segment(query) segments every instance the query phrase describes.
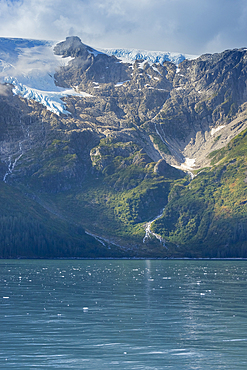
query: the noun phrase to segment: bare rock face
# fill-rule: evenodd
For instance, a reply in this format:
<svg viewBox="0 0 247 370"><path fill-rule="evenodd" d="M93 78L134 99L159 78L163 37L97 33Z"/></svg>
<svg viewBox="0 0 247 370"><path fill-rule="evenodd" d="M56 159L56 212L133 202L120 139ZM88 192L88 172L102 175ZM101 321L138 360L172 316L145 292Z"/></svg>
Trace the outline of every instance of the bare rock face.
<svg viewBox="0 0 247 370"><path fill-rule="evenodd" d="M76 36L72 36L74 37L67 37L65 41L58 43L54 48L54 52L56 55L60 55L64 57L69 57L69 56L74 58L76 57L80 57L85 59L87 58L89 54L88 50L93 50L81 42L80 38Z"/></svg>
<svg viewBox="0 0 247 370"><path fill-rule="evenodd" d="M156 164L154 168L154 173L157 173L158 175L165 176L167 173L167 171L169 168L170 167L164 159L160 159Z"/></svg>
<svg viewBox="0 0 247 370"><path fill-rule="evenodd" d="M24 161L25 156L33 158L32 149L43 151L43 163L53 152L50 148L57 135L59 141L68 142L68 151L66 159L70 164L64 165L65 171L60 171L59 182L65 183L69 177L82 180L85 174L91 174L96 162L102 170L117 156L125 157L126 145L116 145L116 143L132 143L132 153L138 163L161 160L155 167L155 173L165 175L168 164L177 166L184 170L192 170L209 164L208 153L224 146L243 129L247 127L246 115L247 105L247 51L243 49L228 51L218 54L204 55L195 60L184 60L177 68L172 62L166 62L162 65L149 63L139 59L132 64L123 62L114 57L103 54L82 43L78 37L73 36L56 45L54 49L55 54L74 58L55 74L56 83L61 86L75 89L79 92L87 93L89 97L69 97L63 98L71 115L67 116L57 116L47 111L35 102L13 97L10 88L7 96L1 96L0 147L3 174L7 173L7 169L19 156L18 165L24 162L26 167L18 171L18 180L23 173L34 177L42 171L42 165L35 164L32 168L33 160ZM85 137L87 131L88 143L79 147L78 142L74 137ZM103 138L109 139L111 144L107 146L97 146ZM8 173L8 180L14 179L17 174L16 170ZM150 160L144 161L144 153ZM65 150L57 153L64 156ZM50 172L45 170L46 178ZM132 155L129 148L128 156ZM94 155L92 149L99 155ZM143 153L139 159L141 149ZM60 189L67 187L62 185Z"/></svg>
<svg viewBox="0 0 247 370"><path fill-rule="evenodd" d="M173 87L167 100L155 119L155 123L159 132L163 137L178 162L182 163L184 158L194 158L195 162L195 167L199 168L210 163L206 159L210 152L220 148L227 144L231 139L247 126L243 114L246 110L247 49L236 49L226 51L222 53L210 55L204 55L195 60L190 61L186 60L180 64L174 77L173 82ZM169 155L165 158L170 161Z"/></svg>
<svg viewBox="0 0 247 370"><path fill-rule="evenodd" d="M158 135L169 150L170 154L155 147L159 152L159 158L163 158L169 163L185 169L196 169L209 164L208 155L211 151L221 148L246 127L245 117L247 92L246 87L247 66L246 62L247 58L245 49L232 50L217 54L207 54L190 61L186 60L181 63L178 68L171 62L166 62L162 65L152 65L142 60L137 60L134 64L122 63L114 57L110 57L101 53L96 53L88 47L82 44L78 38L71 37L56 46L55 50L58 54L75 56L74 60L56 74L57 83L62 86L78 86L79 90L92 94L95 98L82 114L87 114L94 117L97 128L104 132L103 126L125 128L138 127L139 131L145 124L145 136L148 130ZM145 149L149 155L157 160L151 141L145 140ZM187 167L187 159L194 163L191 167Z"/></svg>
<svg viewBox="0 0 247 370"><path fill-rule="evenodd" d="M17 187L42 203L46 208L62 215L69 222L82 225L95 235L112 236L115 246L123 243L133 248L133 235L138 235L136 245L143 246L141 235L144 228L136 223L154 219L167 202L174 202L174 211L166 214L170 221L163 224L160 216L156 223L161 225L158 231L165 234L169 226L176 237L174 218L179 217L178 228L184 223L188 235L192 235L199 218L189 220L187 212L190 208L185 201L181 206L181 214L177 212L176 197L187 193L207 186L207 181L200 183L197 176L193 181L198 181L197 189L190 188L189 177L185 178L185 172L191 172L196 169L211 165L209 153L226 146L235 136L247 127L247 49L233 50L211 55L204 55L195 60L185 60L178 66L170 62L153 64L143 60L137 60L133 63L125 63L114 57L101 53L82 43L78 37L69 37L54 47L55 54L72 58L66 66L60 68L54 76L57 86L75 89L78 94L62 98L69 114L56 115L34 100L13 96L11 84L3 88L4 94L0 94L0 174L5 186ZM222 197L246 183L246 172L241 184L229 183L229 189L222 192ZM232 204L225 206L220 205L217 215L227 211L230 215ZM158 256L170 256L158 241ZM201 229L206 233L211 219L207 218ZM239 206L245 206L247 200L242 196ZM200 202L206 207L204 197L200 195ZM216 171L213 185L219 182ZM205 213L208 218L213 206ZM185 200L189 202L193 200L193 196ZM139 255L132 249L133 255Z"/></svg>
<svg viewBox="0 0 247 370"><path fill-rule="evenodd" d="M126 80L130 77L130 73L127 73L127 69L126 65L119 63L115 57L111 57L97 51L82 43L78 37L67 37L65 41L58 44L54 47L55 54L65 57L69 56L75 58L69 64L69 65L56 73L55 77L59 85L75 86L75 84L80 85L83 90L90 81L101 83L115 83Z"/></svg>

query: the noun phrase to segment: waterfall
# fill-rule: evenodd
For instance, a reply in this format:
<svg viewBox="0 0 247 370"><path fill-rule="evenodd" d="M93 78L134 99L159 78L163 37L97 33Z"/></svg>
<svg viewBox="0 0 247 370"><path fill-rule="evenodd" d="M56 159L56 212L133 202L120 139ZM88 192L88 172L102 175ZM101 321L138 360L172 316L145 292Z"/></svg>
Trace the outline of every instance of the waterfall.
<svg viewBox="0 0 247 370"><path fill-rule="evenodd" d="M153 236L160 241L163 245L163 246L167 248L165 244L165 239L164 239L159 235L155 233L150 230L151 228L152 223L161 218L165 209L165 207L164 207L159 215L149 222L145 224L145 235L143 239L143 243L144 243L152 236Z"/></svg>
<svg viewBox="0 0 247 370"><path fill-rule="evenodd" d="M22 141L21 143L20 141L19 146L21 152L18 157L17 156L13 162L12 164L11 155L9 158L9 162L8 169L4 176L3 180L6 184L6 179L8 175L10 175L13 171L18 161L22 156L23 155L22 146Z"/></svg>
<svg viewBox="0 0 247 370"><path fill-rule="evenodd" d="M3 179L3 180L5 183L7 182L6 179L8 175L12 174L16 165L18 161L23 155L24 154L23 150L22 145L25 140L25 139L19 142L19 151L15 154L18 154L16 158L15 158L13 162L12 161L12 156L9 156L9 162L7 171L4 176ZM24 131L24 128L22 124L21 119L20 120L20 124L23 131ZM29 136L29 131L28 133L28 138Z"/></svg>

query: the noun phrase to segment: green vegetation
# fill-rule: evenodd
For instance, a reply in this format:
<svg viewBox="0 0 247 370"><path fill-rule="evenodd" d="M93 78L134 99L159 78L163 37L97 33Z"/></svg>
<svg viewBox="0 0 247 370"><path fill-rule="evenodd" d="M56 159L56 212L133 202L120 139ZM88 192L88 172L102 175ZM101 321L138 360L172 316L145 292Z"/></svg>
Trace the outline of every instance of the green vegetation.
<svg viewBox="0 0 247 370"><path fill-rule="evenodd" d="M214 140L215 142L219 141L219 140L221 137L221 135L218 135Z"/></svg>
<svg viewBox="0 0 247 370"><path fill-rule="evenodd" d="M193 172L196 176L191 180L190 176L168 165L161 157L171 155L169 147L177 158L188 145L198 151L200 139L204 149L210 148L202 142L203 135L211 126L218 127L236 119L229 127L232 134L246 126L246 64L244 52L239 50L237 59L234 51L183 62L180 66L182 73L176 73L176 66L168 62L159 67L160 77L152 78L154 71L148 64L141 71L136 62L131 69L128 64L119 63L113 58L100 55L96 58L89 58L84 66L75 69L76 61L56 73L56 82L68 87L77 86L80 91L89 92L93 97L66 96L64 100L71 114L58 116L34 101L13 96L10 87L8 96L0 96L0 127L1 153L0 172L2 180L8 168L7 185L3 181L0 185L1 210L0 215L0 257L218 257L247 257L247 129L236 137L225 147L210 154L211 166ZM144 242L145 224L159 215L164 208L163 215L154 222L151 229L163 238L162 243L154 236ZM227 137L219 135L215 139L215 149ZM168 144L164 143L158 133L164 133ZM118 81L129 81L123 86L116 86ZM101 86L98 90L94 84L95 80ZM84 230L94 235L90 237Z"/></svg>
<svg viewBox="0 0 247 370"><path fill-rule="evenodd" d="M167 202L170 188L174 180L181 178L181 172L169 166L168 165L167 176L160 176L154 173L154 167L155 163L150 161L150 158L140 150L132 153L126 151L134 148L139 149L131 143L118 143L111 146L108 142L106 151L106 145L101 142L100 146L96 148L102 152L98 159L101 164L93 162L96 170L95 175L86 179L80 189L75 188L72 190L54 195L43 194L42 196L51 204L55 205L61 213L66 212L67 217L74 222L80 223L84 227L94 233L128 248L137 245L139 246L138 253L136 250L135 255L151 256L152 255L147 246L141 244L144 234L143 222L147 222L160 212ZM127 155L113 157L109 155L110 151L114 156L114 150L121 148L121 153ZM91 152L95 153L97 149L93 149ZM129 250L128 255L134 253Z"/></svg>
<svg viewBox="0 0 247 370"><path fill-rule="evenodd" d="M70 223L47 211L41 206L35 202L21 194L20 191L16 190L2 182L0 186L1 216L0 214L0 258L18 257L39 258L64 257L93 257L97 256L104 257L109 255L109 250L89 235L85 234L84 230L81 226ZM121 252L116 252L116 255L121 256Z"/></svg>
<svg viewBox="0 0 247 370"><path fill-rule="evenodd" d="M154 144L156 144L158 146L159 150L165 153L166 154L172 155L171 154L168 147L167 146L161 139L158 134L154 134L153 132L152 136Z"/></svg>
<svg viewBox="0 0 247 370"><path fill-rule="evenodd" d="M112 248L108 249L102 247L98 250L93 252L96 256L112 256L137 255L150 257L156 253L160 256L160 247L157 241L151 243L151 248L147 245L143 245L142 240L145 234L143 224L157 215L167 203L170 189L174 181L181 178L183 174L176 169L167 165L166 174L162 176L154 172L155 164L140 147L132 142L119 142L112 140L104 139L95 147L91 149L92 167L93 171L80 182L78 176L70 177L68 182L67 178L69 161L67 157L71 152L71 142L54 139L38 156L36 151L34 158L40 157L39 167L30 178L24 177L23 185L18 185L24 192L27 185L34 192L40 191L38 195L43 205L48 204L49 208L63 217L72 225L76 225L108 240ZM59 177L61 186L67 183L71 186L64 187L61 192L57 185ZM76 152L76 157L80 157L80 152ZM124 249L118 248L117 245L122 245ZM75 167L79 161L75 159ZM74 240L71 244L76 245Z"/></svg>
<svg viewBox="0 0 247 370"><path fill-rule="evenodd" d="M58 166L54 173L61 176L61 182L66 180L66 173L64 166L68 169L72 159L73 167L77 165L79 153L72 153L70 141L53 140L40 155L40 166L29 181L30 192L39 190L40 203L44 206L48 203L49 212L7 185L2 183L2 194L6 195L3 201L0 222L1 257L35 257L84 256L105 257L109 256L174 257L232 257L247 256L247 157L247 130L236 137L224 148L211 153L212 166L197 171L197 176L192 180L181 175L181 171L167 165L166 174L160 175L154 171L155 164L140 147L132 142L115 142L111 140L101 140L98 146L91 149L93 172L78 185L78 177L70 182L70 187L61 191L50 191L40 183L40 179L47 179L53 189L53 166ZM152 230L164 238L168 249L162 247L159 241L152 237L143 245L144 229L143 225L159 213L166 206L162 217L152 224ZM104 246L84 233L84 229L107 240ZM19 186L24 192L26 188L25 181Z"/></svg>
<svg viewBox="0 0 247 370"><path fill-rule="evenodd" d="M211 154L212 164L219 163L210 169L205 169L187 185L174 186L169 197L170 201L162 217L153 224L153 231L160 234L169 242L180 246L181 254L190 257L247 257L247 183L246 179L247 161L247 130L245 130L230 142L226 147Z"/></svg>

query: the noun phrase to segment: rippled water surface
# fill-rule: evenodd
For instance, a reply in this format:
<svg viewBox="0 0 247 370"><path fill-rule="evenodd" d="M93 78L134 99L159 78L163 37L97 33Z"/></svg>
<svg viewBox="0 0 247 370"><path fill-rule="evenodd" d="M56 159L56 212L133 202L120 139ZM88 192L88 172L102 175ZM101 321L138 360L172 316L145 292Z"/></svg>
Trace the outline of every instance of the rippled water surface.
<svg viewBox="0 0 247 370"><path fill-rule="evenodd" d="M181 370L198 369L207 370L224 369L231 370L247 368L247 261L188 261L88 260L13 260L0 260L0 369L81 369L92 370L117 369L172 369Z"/></svg>

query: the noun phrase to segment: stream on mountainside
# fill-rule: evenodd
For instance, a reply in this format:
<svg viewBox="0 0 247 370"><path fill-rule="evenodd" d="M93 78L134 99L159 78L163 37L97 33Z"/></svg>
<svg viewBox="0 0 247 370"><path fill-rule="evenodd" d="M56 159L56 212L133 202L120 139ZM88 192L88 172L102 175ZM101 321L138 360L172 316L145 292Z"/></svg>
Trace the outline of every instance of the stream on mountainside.
<svg viewBox="0 0 247 370"><path fill-rule="evenodd" d="M23 141L19 143L19 149L20 147L21 154L17 157L15 159L12 164L12 156L9 157L9 162L8 169L3 178L3 180L6 184L6 179L8 175L10 175L13 171L18 161L22 156L23 154L22 147L22 143Z"/></svg>
<svg viewBox="0 0 247 370"><path fill-rule="evenodd" d="M163 215L165 209L168 204L168 202L165 207L162 209L161 213L152 220L146 223L145 226L145 235L143 239L143 243L145 243L147 239L148 239L152 236L151 235L153 236L160 241L163 245L163 246L167 248L165 243L165 239L160 236L160 235L155 233L150 230L151 228L152 223L161 218ZM191 171L187 170L183 170L186 171L190 176L190 181L194 179L193 178L197 176L198 175L194 175Z"/></svg>
<svg viewBox="0 0 247 370"><path fill-rule="evenodd" d="M24 130L24 129L23 125L20 120L21 127L24 134L24 139L23 140L19 142L19 151L16 153L20 153L14 160L12 163L12 159L13 155L10 155L9 158L9 162L7 171L4 176L3 179L3 180L6 184L6 179L8 175L12 174L16 165L18 161L23 155L24 153L22 145L25 141L30 139L29 127ZM30 122L31 124L31 119ZM26 138L25 135L27 136ZM26 133L25 132L26 130Z"/></svg>
<svg viewBox="0 0 247 370"><path fill-rule="evenodd" d="M163 246L167 248L165 244L165 239L164 239L159 235L155 233L150 230L151 228L152 223L156 221L157 220L162 217L164 211L166 206L162 209L162 210L160 214L152 220L145 224L145 235L143 239L143 243L145 243L147 239L149 239L151 235L152 235L158 239L163 245Z"/></svg>
<svg viewBox="0 0 247 370"><path fill-rule="evenodd" d="M9 156L9 161L8 168L3 178L3 182L7 183L6 179L8 175L12 174L15 168L17 163L24 153L22 145L24 142L30 138L29 130L27 127L26 131L26 135L24 134L26 136L23 140L19 142L19 151L16 153L20 153L14 160L12 163L12 155ZM153 236L160 241L165 248L167 248L165 243L165 239L164 239L158 234L151 231L151 227L153 223L154 222L162 217L163 214L166 206L162 209L162 210L160 214L150 221L145 224L145 235L143 239L143 243L144 243L152 236ZM106 246L104 242L108 243L108 249L109 247L109 243L117 246L120 247L120 245L116 244L109 240L90 233L90 232L86 231L86 234L90 235L93 237L103 245ZM157 133L161 139L164 144L166 144L158 130L155 123L155 128ZM188 169L183 170L190 174L191 180L195 177L192 172ZM24 133L24 130L23 125L21 124L22 129Z"/></svg>

